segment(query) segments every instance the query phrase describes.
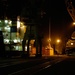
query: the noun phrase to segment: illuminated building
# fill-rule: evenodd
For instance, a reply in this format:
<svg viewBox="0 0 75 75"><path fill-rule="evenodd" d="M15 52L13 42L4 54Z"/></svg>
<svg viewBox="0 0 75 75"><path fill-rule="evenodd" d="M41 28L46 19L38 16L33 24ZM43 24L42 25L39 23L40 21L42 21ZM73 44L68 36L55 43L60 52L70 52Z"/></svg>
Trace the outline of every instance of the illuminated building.
<svg viewBox="0 0 75 75"><path fill-rule="evenodd" d="M17 21L13 22L11 21L13 20L4 19L6 20L0 20L0 31L2 31L4 40L5 48L6 51L13 50L11 51L19 50L17 51L22 51L22 44L21 46L23 38L23 37L26 30L26 25L25 27L24 22L19 22L21 21L17 19Z"/></svg>
<svg viewBox="0 0 75 75"><path fill-rule="evenodd" d="M13 51L17 52L15 51L26 53L24 54L33 55L37 55L35 56L41 55L42 48L40 47L42 47L41 38L38 34L37 32L37 28L36 30L37 26L35 24L25 25L26 24L22 21L21 23L20 18L21 17L17 17L17 21L7 20L9 19L1 20L0 21L0 31L2 31L3 35L3 39L5 46L5 51L8 52L12 51L15 52Z"/></svg>

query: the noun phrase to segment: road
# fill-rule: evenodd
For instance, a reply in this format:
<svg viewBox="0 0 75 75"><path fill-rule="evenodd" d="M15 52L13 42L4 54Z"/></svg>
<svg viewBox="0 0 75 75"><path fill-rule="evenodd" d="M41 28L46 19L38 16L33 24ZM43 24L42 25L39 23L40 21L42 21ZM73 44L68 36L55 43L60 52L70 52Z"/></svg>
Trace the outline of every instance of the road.
<svg viewBox="0 0 75 75"><path fill-rule="evenodd" d="M0 61L0 73L3 75L44 75L42 74L47 75L74 75L75 70L74 72L75 64L75 56L53 56L51 57L39 58L35 59L37 58L31 59L16 59L6 60Z"/></svg>
<svg viewBox="0 0 75 75"><path fill-rule="evenodd" d="M22 72L26 73L27 72L28 74L31 69L33 67L40 64L44 63L48 61L54 60L54 58L31 58L25 59L19 58L21 59L1 59L0 62L0 73L3 75L18 75L24 73Z"/></svg>
<svg viewBox="0 0 75 75"><path fill-rule="evenodd" d="M28 75L32 75L38 72L43 69L49 67L47 66L51 66L51 65L63 60L63 57L44 57L42 58L37 58L23 59L7 59L0 61L0 73L3 75L24 75L22 74Z"/></svg>
<svg viewBox="0 0 75 75"><path fill-rule="evenodd" d="M75 75L75 56L68 56L67 58L62 61L59 62L48 67L47 68L40 71L34 74L37 75L35 74L39 75L43 75L41 74L48 75Z"/></svg>

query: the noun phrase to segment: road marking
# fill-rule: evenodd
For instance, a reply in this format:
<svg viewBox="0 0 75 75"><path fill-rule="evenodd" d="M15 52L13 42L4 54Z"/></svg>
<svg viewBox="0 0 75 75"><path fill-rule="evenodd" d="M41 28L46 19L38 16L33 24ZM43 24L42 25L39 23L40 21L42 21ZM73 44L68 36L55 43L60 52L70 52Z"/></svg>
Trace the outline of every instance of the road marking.
<svg viewBox="0 0 75 75"><path fill-rule="evenodd" d="M51 66L52 65L49 65L44 68L47 68Z"/></svg>

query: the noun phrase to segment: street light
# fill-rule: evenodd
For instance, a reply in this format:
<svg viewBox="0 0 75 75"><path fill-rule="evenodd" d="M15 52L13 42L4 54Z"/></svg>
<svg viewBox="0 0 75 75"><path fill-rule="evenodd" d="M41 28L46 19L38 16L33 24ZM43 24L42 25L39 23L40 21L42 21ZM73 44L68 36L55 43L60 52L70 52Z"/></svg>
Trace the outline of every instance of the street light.
<svg viewBox="0 0 75 75"><path fill-rule="evenodd" d="M56 42L59 43L60 43L60 39L57 39Z"/></svg>
<svg viewBox="0 0 75 75"><path fill-rule="evenodd" d="M56 49L58 55L60 52L60 44L61 40L59 39L57 39L56 42Z"/></svg>
<svg viewBox="0 0 75 75"><path fill-rule="evenodd" d="M73 22L73 25L75 25L75 22Z"/></svg>

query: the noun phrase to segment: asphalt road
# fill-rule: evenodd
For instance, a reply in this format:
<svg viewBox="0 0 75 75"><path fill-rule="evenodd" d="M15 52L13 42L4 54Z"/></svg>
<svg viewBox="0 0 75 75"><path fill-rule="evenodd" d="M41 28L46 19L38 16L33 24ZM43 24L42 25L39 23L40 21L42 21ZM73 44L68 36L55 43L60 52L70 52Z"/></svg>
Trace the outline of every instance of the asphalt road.
<svg viewBox="0 0 75 75"><path fill-rule="evenodd" d="M55 64L55 63L63 60L63 57L59 57L55 56L56 57L51 57L39 58L35 59L37 58L30 59L32 58L28 59L7 59L3 60L3 58L1 62L0 60L0 73L3 75L34 75L36 73L36 75L39 74L37 72L40 72L38 71L45 69L43 68L47 68L53 64Z"/></svg>
<svg viewBox="0 0 75 75"><path fill-rule="evenodd" d="M75 75L74 72L75 74L75 68L74 70L75 66L75 56L56 56L52 57L43 59L32 59L34 60L28 59L24 61L23 59L18 60L20 59L14 60L16 59L12 60L4 60L1 62L0 60L0 70L1 68L0 73L2 73L2 75ZM7 65L9 66L6 66Z"/></svg>
<svg viewBox="0 0 75 75"><path fill-rule="evenodd" d="M42 70L37 73L34 74L37 75L44 75L42 74L47 75L75 75L75 56L70 56L68 57L64 60L53 65L47 68Z"/></svg>
<svg viewBox="0 0 75 75"><path fill-rule="evenodd" d="M48 61L54 60L54 58L35 58L23 59L19 58L21 59L1 59L0 62L0 75L21 75L25 74L26 75L30 75L32 70L34 73L34 69L36 72L36 69L41 67L40 65L40 67L36 65L42 64ZM43 64L43 66L44 66L44 65Z"/></svg>

